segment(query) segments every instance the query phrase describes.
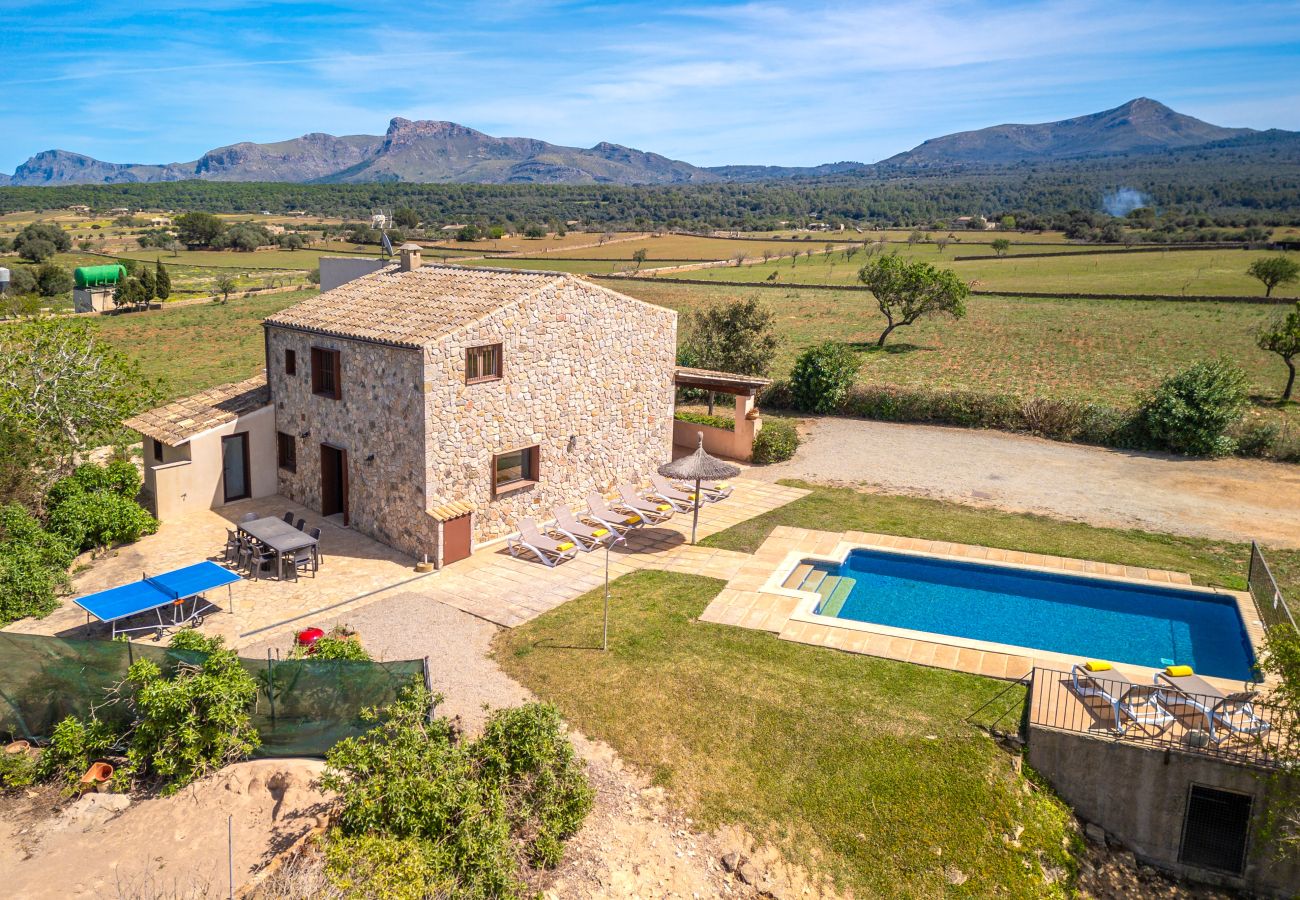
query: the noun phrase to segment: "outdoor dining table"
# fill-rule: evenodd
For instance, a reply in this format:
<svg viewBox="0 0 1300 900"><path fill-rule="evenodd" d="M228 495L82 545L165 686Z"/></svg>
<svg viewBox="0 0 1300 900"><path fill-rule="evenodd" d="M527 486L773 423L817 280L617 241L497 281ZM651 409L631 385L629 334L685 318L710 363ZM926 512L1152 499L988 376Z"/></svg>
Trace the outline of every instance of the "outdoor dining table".
<svg viewBox="0 0 1300 900"><path fill-rule="evenodd" d="M239 530L276 552L276 567L277 577L283 578L282 564L285 554L291 554L298 550L318 544L318 540L279 518L273 517L266 517L239 524Z"/></svg>

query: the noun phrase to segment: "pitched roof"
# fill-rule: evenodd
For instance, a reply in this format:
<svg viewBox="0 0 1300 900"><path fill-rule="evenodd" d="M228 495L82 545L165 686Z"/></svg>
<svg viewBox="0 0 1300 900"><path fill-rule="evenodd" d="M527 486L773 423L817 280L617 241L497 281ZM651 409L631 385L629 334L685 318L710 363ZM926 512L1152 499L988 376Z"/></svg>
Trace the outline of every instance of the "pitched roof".
<svg viewBox="0 0 1300 900"><path fill-rule="evenodd" d="M771 384L771 380L761 377L679 366L675 371L675 385L695 387L727 393L752 395Z"/></svg>
<svg viewBox="0 0 1300 900"><path fill-rule="evenodd" d="M481 318L500 307L524 297L568 276L564 273L438 265L403 271L395 264L353 280L313 298L309 298L265 319L267 324L411 347L424 347L435 340Z"/></svg>
<svg viewBox="0 0 1300 900"><path fill-rule="evenodd" d="M138 415L125 421L125 426L170 446L178 446L204 431L233 421L242 415L252 412L269 404L270 400L265 373L239 382L219 386Z"/></svg>

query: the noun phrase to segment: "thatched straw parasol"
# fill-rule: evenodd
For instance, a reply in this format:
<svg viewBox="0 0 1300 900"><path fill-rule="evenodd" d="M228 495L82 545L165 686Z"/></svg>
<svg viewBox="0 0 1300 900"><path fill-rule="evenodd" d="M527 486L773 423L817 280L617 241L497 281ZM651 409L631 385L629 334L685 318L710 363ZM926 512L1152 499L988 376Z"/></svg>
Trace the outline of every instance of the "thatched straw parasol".
<svg viewBox="0 0 1300 900"><path fill-rule="evenodd" d="M699 445L694 453L665 464L659 467L658 471L663 477L694 482L694 503L691 538L691 543L695 545L701 494L701 482L722 480L737 477L741 470L735 466L717 459L706 452L703 447L703 433L699 431Z"/></svg>

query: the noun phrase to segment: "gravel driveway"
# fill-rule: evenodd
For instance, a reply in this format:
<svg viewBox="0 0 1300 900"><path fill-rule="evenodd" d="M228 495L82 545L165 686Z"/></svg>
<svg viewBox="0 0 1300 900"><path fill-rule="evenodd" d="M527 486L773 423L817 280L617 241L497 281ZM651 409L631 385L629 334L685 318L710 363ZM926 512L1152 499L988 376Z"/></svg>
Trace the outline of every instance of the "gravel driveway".
<svg viewBox="0 0 1300 900"><path fill-rule="evenodd" d="M1266 545L1300 547L1300 466L1241 459L1198 460L1064 443L995 431L897 424L831 417L808 420L809 431L794 461L748 470L747 477L767 479L797 478L824 483L866 485L892 493L911 494L1017 511L1032 512L1109 527L1124 527L1236 541L1255 539Z"/></svg>

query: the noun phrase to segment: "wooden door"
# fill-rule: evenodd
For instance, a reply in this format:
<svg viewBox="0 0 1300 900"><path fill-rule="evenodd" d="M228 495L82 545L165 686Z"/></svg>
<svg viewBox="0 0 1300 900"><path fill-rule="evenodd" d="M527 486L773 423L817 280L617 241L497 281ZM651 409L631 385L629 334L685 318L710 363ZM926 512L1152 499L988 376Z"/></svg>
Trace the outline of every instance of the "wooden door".
<svg viewBox="0 0 1300 900"><path fill-rule="evenodd" d="M321 514L327 516L342 513L344 526L349 524L349 512L348 495L349 491L346 450L321 443Z"/></svg>
<svg viewBox="0 0 1300 900"><path fill-rule="evenodd" d="M471 555L471 514L466 514L447 520L443 525L443 564L449 564L467 558Z"/></svg>

